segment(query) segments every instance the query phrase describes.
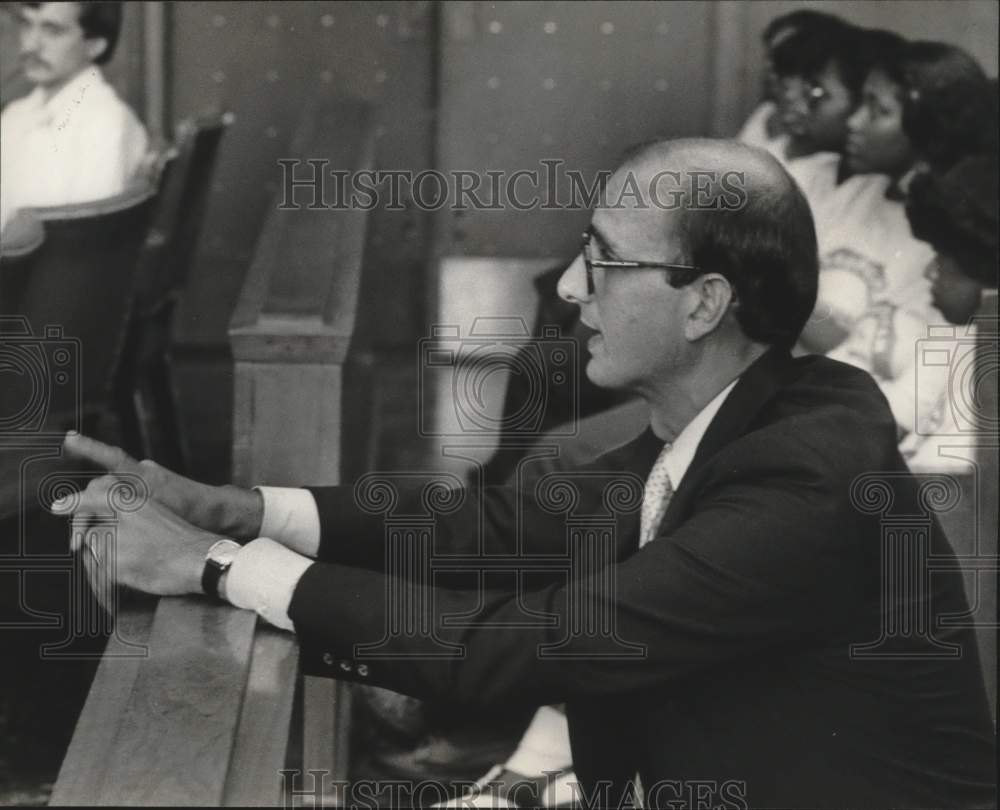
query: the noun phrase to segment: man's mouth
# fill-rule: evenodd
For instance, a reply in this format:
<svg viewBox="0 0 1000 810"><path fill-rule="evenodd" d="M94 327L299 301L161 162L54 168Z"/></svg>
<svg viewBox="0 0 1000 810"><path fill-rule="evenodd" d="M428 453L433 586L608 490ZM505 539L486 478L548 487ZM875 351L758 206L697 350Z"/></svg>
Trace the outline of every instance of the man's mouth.
<svg viewBox="0 0 1000 810"><path fill-rule="evenodd" d="M595 347L603 343L603 336L601 331L583 321L584 326L592 332L589 336L586 344L588 351L592 353Z"/></svg>

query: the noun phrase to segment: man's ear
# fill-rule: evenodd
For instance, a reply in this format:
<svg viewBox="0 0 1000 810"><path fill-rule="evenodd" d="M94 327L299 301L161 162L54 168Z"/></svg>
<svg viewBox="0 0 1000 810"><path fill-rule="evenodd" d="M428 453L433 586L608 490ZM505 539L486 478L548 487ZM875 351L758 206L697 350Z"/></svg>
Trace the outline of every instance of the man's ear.
<svg viewBox="0 0 1000 810"><path fill-rule="evenodd" d="M84 41L89 58L92 63L106 52L109 44L107 39L103 37L95 37L93 38L86 38Z"/></svg>
<svg viewBox="0 0 1000 810"><path fill-rule="evenodd" d="M688 340L696 340L716 330L728 311L735 297L734 292L728 280L718 273L709 273L697 278L692 284L688 285L693 301L685 326L685 334Z"/></svg>

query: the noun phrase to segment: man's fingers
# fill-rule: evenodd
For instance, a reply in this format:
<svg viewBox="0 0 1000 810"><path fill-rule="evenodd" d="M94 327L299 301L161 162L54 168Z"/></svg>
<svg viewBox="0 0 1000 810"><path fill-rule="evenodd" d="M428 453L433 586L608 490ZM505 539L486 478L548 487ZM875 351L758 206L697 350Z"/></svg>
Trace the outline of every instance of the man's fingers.
<svg viewBox="0 0 1000 810"><path fill-rule="evenodd" d="M65 435L63 446L67 454L75 458L88 461L108 471L120 471L131 470L137 466L137 462L121 449L71 431Z"/></svg>
<svg viewBox="0 0 1000 810"><path fill-rule="evenodd" d="M83 552L83 562L89 583L92 591L99 604L105 612L111 612L111 597L110 590L113 586L104 563L99 559L95 553L88 549Z"/></svg>
<svg viewBox="0 0 1000 810"><path fill-rule="evenodd" d="M76 552L83 548L88 539L88 533L92 531L91 524L92 515L87 512L76 512L72 520L71 524L70 545L71 551Z"/></svg>
<svg viewBox="0 0 1000 810"><path fill-rule="evenodd" d="M105 475L91 481L85 490L75 495L67 495L53 502L50 510L55 514L61 514L71 518L70 549L75 552L82 548L88 532L95 520L102 517L107 518L115 515L108 498L109 489L118 479L112 475Z"/></svg>

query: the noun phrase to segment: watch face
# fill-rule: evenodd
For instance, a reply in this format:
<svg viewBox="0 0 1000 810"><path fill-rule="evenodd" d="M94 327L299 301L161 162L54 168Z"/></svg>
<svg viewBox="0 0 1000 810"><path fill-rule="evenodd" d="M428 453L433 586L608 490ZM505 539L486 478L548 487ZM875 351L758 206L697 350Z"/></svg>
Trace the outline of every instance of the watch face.
<svg viewBox="0 0 1000 810"><path fill-rule="evenodd" d="M228 568L241 548L239 544L229 540L223 540L214 544L209 550L207 556L207 560L223 567Z"/></svg>
<svg viewBox="0 0 1000 810"><path fill-rule="evenodd" d="M202 590L207 594L216 598L220 598L219 589L219 583L222 576L229 568L240 549L240 545L230 540L219 540L208 551L202 577Z"/></svg>

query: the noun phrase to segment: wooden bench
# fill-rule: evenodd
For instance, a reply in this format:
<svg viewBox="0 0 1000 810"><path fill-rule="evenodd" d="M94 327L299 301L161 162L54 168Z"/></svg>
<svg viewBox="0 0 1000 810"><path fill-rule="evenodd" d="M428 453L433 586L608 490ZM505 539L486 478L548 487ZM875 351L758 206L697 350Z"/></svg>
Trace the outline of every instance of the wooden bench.
<svg viewBox="0 0 1000 810"><path fill-rule="evenodd" d="M99 667L51 798L54 804L274 805L282 801L285 764L303 770L323 770L329 780L346 774L346 692L334 682L308 678L302 686L304 727L293 727L293 701L298 683L296 637L258 623L254 614L212 604L198 597L151 600L133 597L119 605L114 632ZM364 436L364 384L368 362L356 316L361 296L367 217L364 211L279 210L280 191L262 232L229 332L236 367L233 463L236 484L337 483L355 462L353 437ZM327 102L305 112L290 154L306 158L329 158L331 167L373 169L374 131L369 108L359 103ZM301 762L290 760L289 741L302 733Z"/></svg>

